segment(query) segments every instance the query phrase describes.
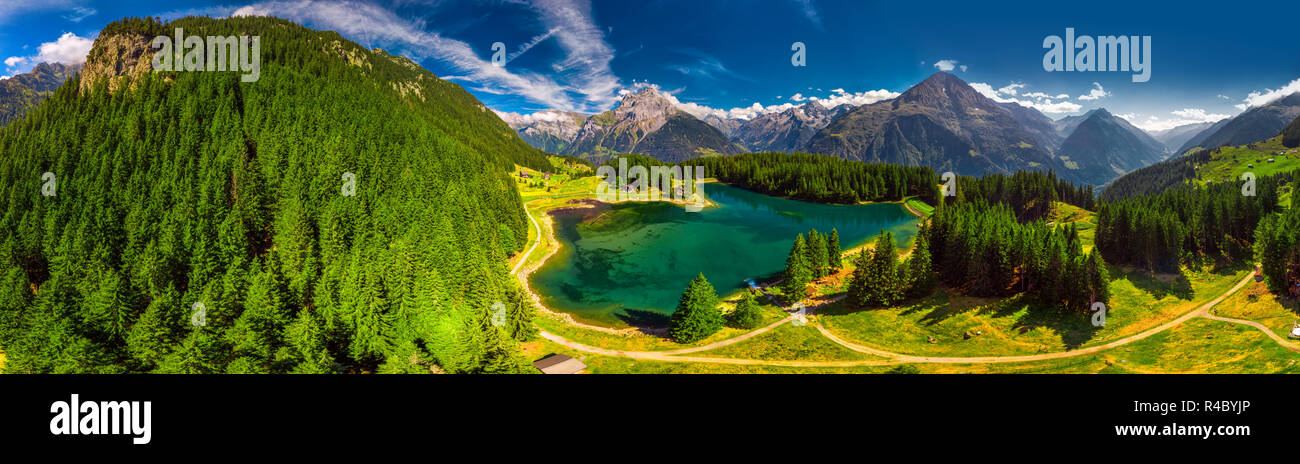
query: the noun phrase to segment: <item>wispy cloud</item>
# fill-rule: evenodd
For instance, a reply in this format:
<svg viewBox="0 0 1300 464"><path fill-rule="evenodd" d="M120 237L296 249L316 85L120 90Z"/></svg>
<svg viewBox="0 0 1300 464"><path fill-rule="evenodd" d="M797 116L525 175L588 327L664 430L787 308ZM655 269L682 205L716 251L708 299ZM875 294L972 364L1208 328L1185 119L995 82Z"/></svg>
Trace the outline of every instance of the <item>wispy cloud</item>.
<svg viewBox="0 0 1300 464"><path fill-rule="evenodd" d="M76 23L78 23L83 20L98 13L97 9L81 6L77 6L72 8L71 12L63 16L66 20Z"/></svg>
<svg viewBox="0 0 1300 464"><path fill-rule="evenodd" d="M571 110L586 109L592 102L577 102L567 92L572 89L581 94L598 92L598 88L607 87L608 98L599 101L603 103L612 101L616 78L612 84L604 82L598 72L593 76L578 77L578 87L565 87L549 76L527 71L511 72L511 68L495 66L489 60L479 56L469 44L425 30L419 24L397 16L393 11L373 3L358 1L332 1L299 0L259 2L232 11L233 16L267 15L281 17L318 28L335 30L359 42L384 45L418 60L434 58L455 69L458 75L445 78L464 81L477 86L476 90L492 94L519 95L552 108ZM577 53L570 52L567 59L557 64L562 73L568 68L573 68L572 74L579 74L584 69L600 69L598 51ZM545 13L544 23L553 24L547 30L556 30L562 24L573 24L577 10L547 2L537 8ZM588 33L572 30L560 30L552 33L566 49L592 50L589 44L577 45ZM527 50L516 51L515 57ZM540 42L546 37L534 39Z"/></svg>
<svg viewBox="0 0 1300 464"><path fill-rule="evenodd" d="M715 57L696 50L683 50L680 52L693 58L693 62L686 64L669 66L667 68L689 76L698 76L710 79L718 79L722 77L728 77L745 81L753 82L753 79L731 70Z"/></svg>
<svg viewBox="0 0 1300 464"><path fill-rule="evenodd" d="M820 29L822 26L822 20L818 11L812 0L795 0L798 6L800 6L805 17L817 27Z"/></svg>

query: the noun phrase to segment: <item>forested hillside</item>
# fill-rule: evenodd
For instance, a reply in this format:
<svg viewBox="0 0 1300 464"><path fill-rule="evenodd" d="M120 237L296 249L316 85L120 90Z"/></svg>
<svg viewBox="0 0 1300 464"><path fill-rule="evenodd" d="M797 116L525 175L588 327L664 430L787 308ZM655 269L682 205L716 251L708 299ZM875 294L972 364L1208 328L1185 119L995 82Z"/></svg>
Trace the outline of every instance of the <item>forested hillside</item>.
<svg viewBox="0 0 1300 464"><path fill-rule="evenodd" d="M1235 183L1216 184L1204 187L1185 186L1172 188L1156 194L1140 195L1100 204L1096 245L1109 262L1130 264L1152 270L1173 271L1181 264L1202 258L1239 260L1249 257L1256 227L1262 220L1278 210L1278 186L1292 179L1292 174L1288 173L1257 178L1253 195L1243 195L1243 185Z"/></svg>
<svg viewBox="0 0 1300 464"><path fill-rule="evenodd" d="M504 171L516 164L549 169L547 161L460 87L440 80L407 59L365 49L331 32L318 32L272 18L185 18L169 24L137 19L117 22L103 29L84 71L26 117L0 130L0 228L11 231L0 245L0 349L7 357L5 372L514 372L522 369L516 341L529 335L530 310L504 266L506 256L526 244L527 224L518 193ZM238 73L212 72L131 73L124 56L147 63L152 52L129 48L180 26L190 35L259 35L263 59L260 81L241 84ZM504 324L494 324L489 307L504 301Z"/></svg>

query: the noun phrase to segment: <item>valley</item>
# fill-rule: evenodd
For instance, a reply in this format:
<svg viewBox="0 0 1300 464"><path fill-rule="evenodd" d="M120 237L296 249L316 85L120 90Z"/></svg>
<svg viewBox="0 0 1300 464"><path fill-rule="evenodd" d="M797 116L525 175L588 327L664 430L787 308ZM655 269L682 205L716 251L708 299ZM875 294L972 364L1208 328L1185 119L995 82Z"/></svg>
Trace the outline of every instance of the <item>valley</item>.
<svg viewBox="0 0 1300 464"><path fill-rule="evenodd" d="M1235 265L1182 268L1178 274L1152 273L1124 266L1110 266L1111 309L1105 327L1093 327L1084 315L1073 315L1036 304L1023 294L1005 298L972 298L948 288L889 307L866 310L847 304L844 298L853 264L846 262L845 270L812 283L807 301L810 316L806 325L797 324L778 284L762 289L774 299L762 300L763 326L751 331L728 326L704 339L682 345L666 337L661 322L621 329L578 322L539 296L541 339L522 345L532 357L561 352L581 360L595 373L796 373L882 373L900 370L933 373L991 373L1072 372L1076 373L1295 372L1300 345L1272 338L1248 324L1252 319L1270 323L1283 338L1296 311L1295 302L1261 299L1261 286L1250 277L1250 267ZM535 253L547 259L570 244L553 239L555 221L547 212L573 204L584 195L562 184L548 192L523 191L526 198L536 198L528 210L539 228L529 239L542 245ZM1091 250L1096 214L1058 201L1049 215L1057 226L1079 228L1083 248ZM742 291L723 291L722 311L733 311ZM1244 295L1257 304L1244 311L1235 308ZM517 275L523 283L531 280L527 266ZM537 257L525 255L523 260L541 265ZM657 272L641 277L651 279L661 276Z"/></svg>

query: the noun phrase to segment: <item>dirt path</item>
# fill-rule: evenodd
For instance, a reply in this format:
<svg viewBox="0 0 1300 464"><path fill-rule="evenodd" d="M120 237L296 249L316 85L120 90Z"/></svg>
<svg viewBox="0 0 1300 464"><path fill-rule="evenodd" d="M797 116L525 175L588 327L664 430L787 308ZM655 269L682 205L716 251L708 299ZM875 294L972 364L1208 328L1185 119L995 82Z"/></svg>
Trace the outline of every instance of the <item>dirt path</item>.
<svg viewBox="0 0 1300 464"><path fill-rule="evenodd" d="M1300 352L1300 346L1290 341L1285 339L1278 335L1266 326L1258 322L1231 318L1219 316L1207 313L1202 315L1203 317L1214 320L1248 325L1256 328L1263 332L1279 344L1288 349L1295 352Z"/></svg>
<svg viewBox="0 0 1300 464"><path fill-rule="evenodd" d="M1197 309L1159 326L1137 334L1105 344L1069 351L1032 355L1010 356L956 357L916 356L889 352L859 345L841 339L828 331L820 324L814 324L821 334L836 343L851 350L885 358L887 360L841 361L775 361L722 358L672 356L672 354L692 353L729 345L771 330L794 319L789 317L756 331L734 338L699 347L681 350L658 352L646 352L611 350L583 345L546 332L541 332L544 338L573 349L601 355L675 362L715 362L723 364L768 365L780 366L821 367L874 366L905 363L981 364L990 363L1029 362L1066 358L1091 354L1135 342L1172 328L1196 317L1208 317L1212 319L1228 319L1209 315L1209 310L1251 282L1254 276L1247 276L1243 281L1213 300L1204 304Z"/></svg>

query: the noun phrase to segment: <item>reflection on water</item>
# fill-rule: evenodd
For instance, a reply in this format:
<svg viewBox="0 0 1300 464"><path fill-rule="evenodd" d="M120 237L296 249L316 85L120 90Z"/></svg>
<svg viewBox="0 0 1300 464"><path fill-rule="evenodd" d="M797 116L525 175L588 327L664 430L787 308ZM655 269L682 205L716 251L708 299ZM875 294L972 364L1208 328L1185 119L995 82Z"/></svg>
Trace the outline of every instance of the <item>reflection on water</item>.
<svg viewBox="0 0 1300 464"><path fill-rule="evenodd" d="M781 272L794 236L814 228L823 233L838 229L844 250L861 244L883 230L891 231L902 248L916 232L916 219L900 204L824 205L777 198L721 184L701 184L707 197L720 206L689 214L682 207L664 203L636 203L616 205L598 214L571 212L556 215L554 223L563 248L530 278L548 308L569 312L582 319L611 325L642 324L670 315L687 283L701 271L723 296L744 287L744 279L767 277Z"/></svg>

